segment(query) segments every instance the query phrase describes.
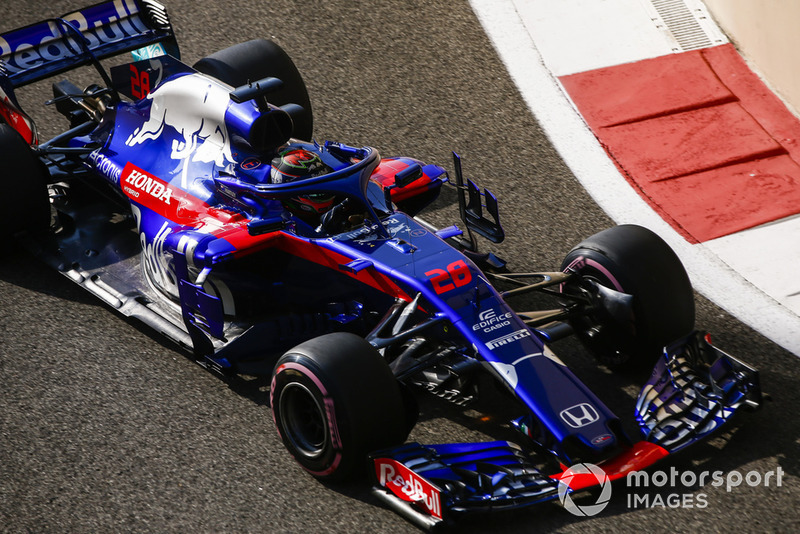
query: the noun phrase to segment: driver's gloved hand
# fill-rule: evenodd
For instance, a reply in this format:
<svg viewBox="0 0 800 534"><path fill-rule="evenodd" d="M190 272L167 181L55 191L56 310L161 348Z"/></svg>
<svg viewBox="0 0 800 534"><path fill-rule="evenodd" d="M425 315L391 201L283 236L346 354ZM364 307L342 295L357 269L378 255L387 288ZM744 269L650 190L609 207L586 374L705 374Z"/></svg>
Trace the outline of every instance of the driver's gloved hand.
<svg viewBox="0 0 800 534"><path fill-rule="evenodd" d="M324 233L331 234L340 233L346 230L345 225L351 202L349 198L347 198L322 215L320 221L320 228Z"/></svg>

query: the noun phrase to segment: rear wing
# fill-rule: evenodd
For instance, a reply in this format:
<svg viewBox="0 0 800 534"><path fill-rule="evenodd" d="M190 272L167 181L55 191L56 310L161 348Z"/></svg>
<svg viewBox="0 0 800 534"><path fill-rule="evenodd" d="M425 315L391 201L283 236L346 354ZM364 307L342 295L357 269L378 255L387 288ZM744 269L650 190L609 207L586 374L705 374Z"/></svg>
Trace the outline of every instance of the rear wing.
<svg viewBox="0 0 800 534"><path fill-rule="evenodd" d="M6 78L16 88L60 73L81 66L93 63L99 67L98 60L160 43L170 55L179 56L177 43L165 7L154 0L109 0L58 17L0 34L0 75Z"/></svg>

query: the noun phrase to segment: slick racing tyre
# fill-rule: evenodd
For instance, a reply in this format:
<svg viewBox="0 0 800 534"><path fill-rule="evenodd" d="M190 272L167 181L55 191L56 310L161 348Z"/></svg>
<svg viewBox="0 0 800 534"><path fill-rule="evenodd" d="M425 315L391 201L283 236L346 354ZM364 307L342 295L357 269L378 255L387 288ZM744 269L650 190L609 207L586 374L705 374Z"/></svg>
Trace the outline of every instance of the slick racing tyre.
<svg viewBox="0 0 800 534"><path fill-rule="evenodd" d="M274 77L283 81L283 87L268 94L267 99L271 104L279 107L288 104L296 104L302 107L302 113L291 113L294 126L292 137L308 141L312 140L313 122L313 115L310 101L306 87L301 75L288 54L277 44L269 40L257 39L235 45L212 54L198 61L194 66L197 71L211 76L234 87L238 87L268 77Z"/></svg>
<svg viewBox="0 0 800 534"><path fill-rule="evenodd" d="M34 232L47 229L50 222L50 206L46 181L46 171L25 140L8 124L0 122L0 179L4 192L0 197L0 236L11 236L23 230Z"/></svg>
<svg viewBox="0 0 800 534"><path fill-rule="evenodd" d="M403 443L409 431L406 411L399 385L385 361L371 345L361 337L347 333L334 333L312 339L290 350L279 359L273 372L270 395L272 414L283 443L299 464L315 477L324 480L340 481L354 478L363 473L368 452Z"/></svg>
<svg viewBox="0 0 800 534"><path fill-rule="evenodd" d="M695 309L693 290L685 269L674 251L658 236L649 230L635 225L621 225L598 233L583 241L569 252L562 263L562 271L578 273L579 277L576 283L565 284L561 291L584 291L592 297L594 305L589 307L586 314L571 321L577 335L597 359L610 367L643 368L652 364L666 345L694 331Z"/></svg>

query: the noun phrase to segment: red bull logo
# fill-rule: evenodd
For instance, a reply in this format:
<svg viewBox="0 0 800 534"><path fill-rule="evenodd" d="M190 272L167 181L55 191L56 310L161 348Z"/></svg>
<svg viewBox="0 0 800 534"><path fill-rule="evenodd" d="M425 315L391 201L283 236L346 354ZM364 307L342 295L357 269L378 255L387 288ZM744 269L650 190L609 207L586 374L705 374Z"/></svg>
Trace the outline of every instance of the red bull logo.
<svg viewBox="0 0 800 534"><path fill-rule="evenodd" d="M412 471L402 464L394 460L386 458L376 458L375 463L376 474L380 485L388 489L402 500L423 505L434 518L442 519L441 500L440 490L429 482Z"/></svg>
<svg viewBox="0 0 800 534"><path fill-rule="evenodd" d="M68 35L56 21L49 21L41 28L35 27L30 31L11 32L6 38L0 37L0 55L8 72L12 74L35 68L43 64L74 56L76 45L72 36ZM148 27L140 20L138 6L131 0L116 0L64 15L62 19L82 33L89 47L93 49L103 44L109 43L149 31Z"/></svg>

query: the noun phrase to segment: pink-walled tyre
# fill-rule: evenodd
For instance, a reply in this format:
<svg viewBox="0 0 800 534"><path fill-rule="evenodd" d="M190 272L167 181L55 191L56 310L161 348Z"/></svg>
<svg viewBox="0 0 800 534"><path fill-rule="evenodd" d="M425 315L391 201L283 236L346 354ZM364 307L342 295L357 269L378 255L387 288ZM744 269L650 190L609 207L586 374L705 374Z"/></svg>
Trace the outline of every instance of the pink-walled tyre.
<svg viewBox="0 0 800 534"><path fill-rule="evenodd" d="M408 418L399 385L385 361L373 346L362 338L348 333L334 333L312 339L290 350L279 359L273 372L270 395L273 418L284 445L300 465L316 478L335 481L352 479L366 473L366 457L369 452L403 443L409 431Z"/></svg>
<svg viewBox="0 0 800 534"><path fill-rule="evenodd" d="M562 263L562 271L571 271L581 275L577 282L596 302L605 299L605 305L595 306L590 312L571 321L577 336L599 361L611 367L647 368L661 353L664 346L694 331L695 315L694 293L689 278L680 260L668 244L652 231L636 225L621 225L600 232L584 240L569 252ZM602 288L633 296L625 306L625 299L613 303L616 293L603 292ZM567 283L562 291L575 291L576 287Z"/></svg>

